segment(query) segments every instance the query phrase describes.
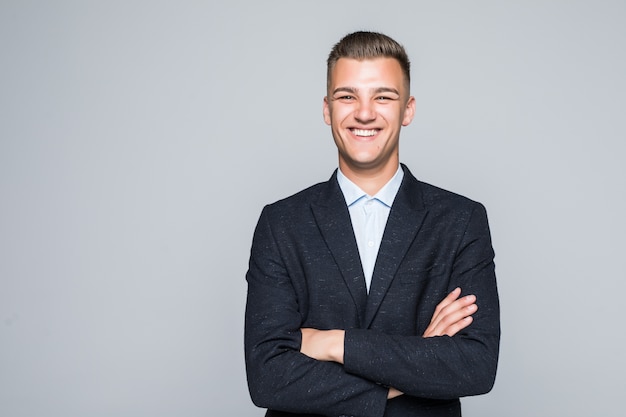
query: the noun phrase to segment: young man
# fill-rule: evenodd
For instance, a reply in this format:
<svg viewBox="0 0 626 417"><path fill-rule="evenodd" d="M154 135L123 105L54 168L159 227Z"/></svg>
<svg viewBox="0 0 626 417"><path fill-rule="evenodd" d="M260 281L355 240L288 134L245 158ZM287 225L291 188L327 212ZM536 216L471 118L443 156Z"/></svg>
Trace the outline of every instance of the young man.
<svg viewBox="0 0 626 417"><path fill-rule="evenodd" d="M494 384L500 335L499 310L491 242L485 211L481 204L416 180L407 168L399 163L399 139L401 127L410 124L415 112L415 100L410 94L410 64L404 49L392 39L379 33L358 32L345 36L331 51L328 61L327 90L323 110L325 122L330 125L339 156L339 169L326 181L264 208L254 234L249 267L245 336L245 347L249 389L254 404L268 409L266 416L360 416L365 417L460 416L460 397L488 392Z"/></svg>

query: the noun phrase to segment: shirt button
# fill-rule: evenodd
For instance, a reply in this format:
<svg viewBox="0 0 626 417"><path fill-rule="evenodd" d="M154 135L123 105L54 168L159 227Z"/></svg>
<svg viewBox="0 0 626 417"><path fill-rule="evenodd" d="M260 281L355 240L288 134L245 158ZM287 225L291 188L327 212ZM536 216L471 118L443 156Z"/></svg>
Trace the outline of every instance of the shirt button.
<svg viewBox="0 0 626 417"><path fill-rule="evenodd" d="M374 246L374 242L373 241L369 241L368 244L369 247L373 247Z"/></svg>

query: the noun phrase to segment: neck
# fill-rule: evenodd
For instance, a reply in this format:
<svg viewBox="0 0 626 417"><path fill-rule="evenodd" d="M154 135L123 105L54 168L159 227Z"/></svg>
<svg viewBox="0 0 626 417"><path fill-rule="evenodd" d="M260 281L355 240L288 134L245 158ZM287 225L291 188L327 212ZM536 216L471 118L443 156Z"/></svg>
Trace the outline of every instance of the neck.
<svg viewBox="0 0 626 417"><path fill-rule="evenodd" d="M348 166L340 160L339 167L345 176L370 196L374 195L390 181L396 173L398 168L398 164L391 164L381 169L374 170L368 169L357 169Z"/></svg>

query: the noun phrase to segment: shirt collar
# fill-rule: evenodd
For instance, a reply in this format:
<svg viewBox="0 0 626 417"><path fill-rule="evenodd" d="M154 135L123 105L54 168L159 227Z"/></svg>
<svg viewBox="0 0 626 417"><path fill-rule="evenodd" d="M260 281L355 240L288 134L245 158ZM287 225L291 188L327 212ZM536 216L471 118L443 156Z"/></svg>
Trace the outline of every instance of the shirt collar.
<svg viewBox="0 0 626 417"><path fill-rule="evenodd" d="M347 206L351 206L363 197L376 199L388 207L391 207L393 202L402 182L404 175L403 169L399 165L397 170L393 177L382 187L376 195L370 196L362 190L342 173L340 168L337 173L337 179L345 199Z"/></svg>

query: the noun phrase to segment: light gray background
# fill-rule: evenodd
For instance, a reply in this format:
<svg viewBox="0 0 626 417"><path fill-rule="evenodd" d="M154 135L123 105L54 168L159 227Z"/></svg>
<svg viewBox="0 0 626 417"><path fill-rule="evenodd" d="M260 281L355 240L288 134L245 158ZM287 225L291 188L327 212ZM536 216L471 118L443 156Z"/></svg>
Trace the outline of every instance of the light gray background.
<svg viewBox="0 0 626 417"><path fill-rule="evenodd" d="M503 332L500 368L495 389L486 396L464 400L465 416L623 416L624 381L624 262L626 223L626 76L626 3L622 1L233 1L226 3L190 1L0 1L0 416L262 416L247 397L242 342L247 260L253 228L263 205L329 177L336 164L335 148L321 114L327 52L340 37L355 29L381 30L403 42L412 58L417 117L402 135L401 156L419 178L483 202L488 208L497 258Z"/></svg>

